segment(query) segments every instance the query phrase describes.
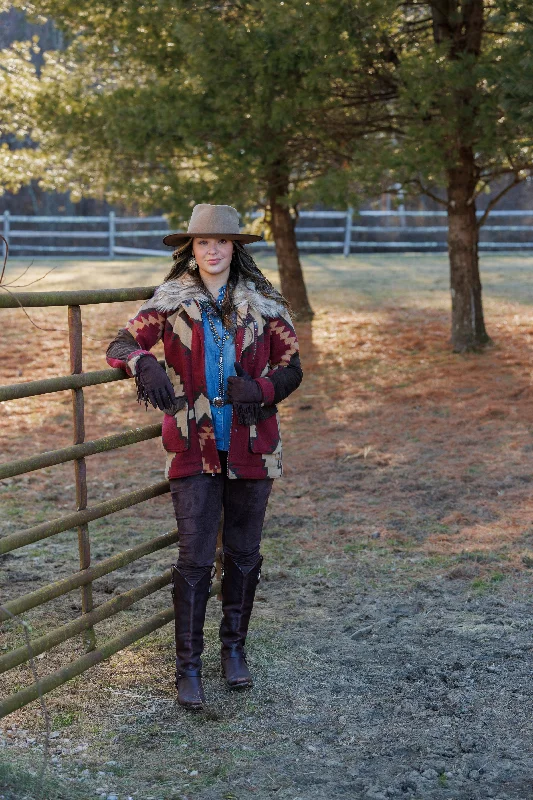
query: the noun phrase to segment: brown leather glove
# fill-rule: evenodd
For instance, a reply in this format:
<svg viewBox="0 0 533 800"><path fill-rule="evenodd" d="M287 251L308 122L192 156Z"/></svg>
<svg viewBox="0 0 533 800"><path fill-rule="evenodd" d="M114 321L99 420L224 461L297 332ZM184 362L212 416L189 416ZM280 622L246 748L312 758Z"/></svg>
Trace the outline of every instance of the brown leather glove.
<svg viewBox="0 0 533 800"><path fill-rule="evenodd" d="M137 362L135 379L137 386L138 402L144 402L147 407L148 401L154 407L170 415L175 414L179 407L179 402L175 395L173 386L165 370L153 356L141 356Z"/></svg>
<svg viewBox="0 0 533 800"><path fill-rule="evenodd" d="M239 364L235 362L234 366L237 376L229 376L227 384L227 392L228 398L232 404L239 403L261 403L263 399L262 391L260 385L251 376L247 374Z"/></svg>

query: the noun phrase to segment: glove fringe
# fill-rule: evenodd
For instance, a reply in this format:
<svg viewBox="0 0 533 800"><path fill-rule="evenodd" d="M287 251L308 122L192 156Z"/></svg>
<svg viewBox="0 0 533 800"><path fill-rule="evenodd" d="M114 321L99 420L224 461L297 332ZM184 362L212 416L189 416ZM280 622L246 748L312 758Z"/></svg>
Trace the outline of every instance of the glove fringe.
<svg viewBox="0 0 533 800"><path fill-rule="evenodd" d="M141 377L138 373L134 377L136 387L137 397L137 401L140 405L145 404L145 410L149 410L148 409L149 402L151 404Z"/></svg>
<svg viewBox="0 0 533 800"><path fill-rule="evenodd" d="M260 403L234 403L234 407L237 417L239 423L246 426L257 425L260 408Z"/></svg>

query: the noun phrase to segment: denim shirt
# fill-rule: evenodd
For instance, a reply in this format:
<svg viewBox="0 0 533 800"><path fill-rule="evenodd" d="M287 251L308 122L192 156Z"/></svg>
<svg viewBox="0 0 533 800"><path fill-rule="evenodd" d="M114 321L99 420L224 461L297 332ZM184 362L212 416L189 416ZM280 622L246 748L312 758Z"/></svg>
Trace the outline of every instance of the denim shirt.
<svg viewBox="0 0 533 800"><path fill-rule="evenodd" d="M219 379L219 349L215 342L209 323L206 312L202 309L202 316L205 346L205 371L208 397L211 401L218 395ZM229 450L229 444L232 415L232 404L227 404L221 407L216 407L211 403L210 405L217 449L225 451ZM223 355L224 397L227 392L227 380L229 376L236 375L234 366L235 358L235 343L234 336L230 336L224 344ZM221 338L225 331L222 324L222 320L218 316L213 319L215 329ZM226 286L222 286L220 290L216 301L218 306L222 303Z"/></svg>

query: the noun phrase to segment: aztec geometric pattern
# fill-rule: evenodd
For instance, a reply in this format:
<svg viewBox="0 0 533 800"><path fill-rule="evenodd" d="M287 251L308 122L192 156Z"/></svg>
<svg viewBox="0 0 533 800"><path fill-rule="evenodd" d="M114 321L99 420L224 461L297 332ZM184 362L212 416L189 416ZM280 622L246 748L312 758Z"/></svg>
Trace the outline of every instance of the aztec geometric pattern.
<svg viewBox="0 0 533 800"><path fill-rule="evenodd" d="M166 368L177 397L185 400L183 408L174 416L164 415L162 437L163 447L167 453L166 477L175 478L204 473L216 474L221 472L206 384L204 357L204 334L198 289L186 275L179 279L163 283L127 324L126 329L134 338L136 344L124 345L124 338L114 350L113 344L108 349L108 364L121 367L133 376L139 356L148 354L159 340L163 340ZM282 453L279 416L274 405L275 386L271 378L279 370L284 370L298 351L298 342L292 321L285 308L259 294L252 285L239 281L235 294L238 318L235 340L236 359L247 373L260 383L264 398L264 414L254 426L241 425L234 414L232 420L228 458L228 474L230 478L274 478L282 475Z"/></svg>

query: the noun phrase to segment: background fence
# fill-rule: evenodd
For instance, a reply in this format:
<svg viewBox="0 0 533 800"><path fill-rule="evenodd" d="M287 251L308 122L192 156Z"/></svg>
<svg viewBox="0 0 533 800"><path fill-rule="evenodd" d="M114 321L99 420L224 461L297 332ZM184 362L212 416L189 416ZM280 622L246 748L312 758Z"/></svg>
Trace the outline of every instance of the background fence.
<svg viewBox="0 0 533 800"><path fill-rule="evenodd" d="M169 623L174 617L173 607L166 607L140 624L103 643L97 643L94 625L128 608L134 603L171 583L171 569L160 575L94 608L92 594L93 581L149 554L176 543L179 534L176 529L93 564L91 560L89 522L169 492L169 484L166 480L88 507L85 457L161 436L161 424L150 425L85 442L84 405L83 387L128 379L121 368L83 373L82 368L82 305L147 299L153 295L154 286L126 289L0 294L0 308L68 306L70 375L4 386L0 386L0 403L70 389L72 396L73 444L68 447L36 455L0 465L0 480L69 461L74 462L77 510L73 513L0 538L0 555L45 539L67 530L77 530L80 571L0 605L0 622L15 618L30 610L79 588L81 592L82 616L0 656L0 673L4 673L75 636L83 635L86 653L82 656L38 681L0 701L0 718L38 698L155 630ZM217 553L217 579L221 574L220 551L221 538L220 531ZM219 579L212 587L211 595L220 592Z"/></svg>
<svg viewBox="0 0 533 800"><path fill-rule="evenodd" d="M7 210L3 216L3 234L9 243L11 252L24 255L77 254L83 256L96 255L111 258L124 255L133 256L166 256L170 251L160 241L170 231L163 216L132 217L117 217L113 211L105 216L31 216L11 215ZM447 244L446 211L410 211L401 206L395 210L301 211L296 229L298 245L301 250L323 252L342 252L346 257L352 252L431 251L445 251ZM480 248L490 250L525 249L533 248L533 210L503 210L490 212L490 222L481 228ZM261 242L249 246L256 250L273 248L273 242Z"/></svg>

